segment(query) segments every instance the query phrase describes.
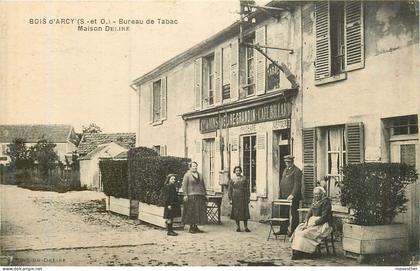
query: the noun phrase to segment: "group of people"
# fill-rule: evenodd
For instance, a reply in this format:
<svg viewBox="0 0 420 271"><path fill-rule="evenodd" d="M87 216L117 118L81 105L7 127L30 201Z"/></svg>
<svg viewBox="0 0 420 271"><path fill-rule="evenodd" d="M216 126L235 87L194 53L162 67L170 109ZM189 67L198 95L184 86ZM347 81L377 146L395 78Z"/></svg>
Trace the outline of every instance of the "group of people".
<svg viewBox="0 0 420 271"><path fill-rule="evenodd" d="M290 222L287 228L281 228L279 233L286 234L291 237L292 259L296 259L304 257L312 257L315 252L317 247L321 240L330 234L332 230L331 223L332 218L331 203L322 187L315 187L313 202L307 214L305 222L299 224L299 215L298 213L299 203L302 199L301 187L302 185L302 173L300 169L294 165L294 157L290 155L283 157L286 164L280 184L280 199L286 199L291 202L290 210L280 212L281 217L290 216ZM197 170L198 165L195 161L190 164L190 170L183 176L182 190L184 194L183 203L182 222L189 226L189 233L203 233L197 226L207 224L207 209L206 188L202 175ZM229 180L228 187L228 195L229 201L232 207L230 218L236 222L236 232L242 232L240 222L243 220L244 232L250 232L247 222L250 218L249 206L250 198L249 180L242 173L242 167L236 166L233 170L234 176ZM175 174L169 174L167 178L163 191L165 201L164 214L167 226L167 234L171 236L176 236L177 234L173 229L173 218L181 216L181 201L178 196L177 191L175 186L176 178Z"/></svg>

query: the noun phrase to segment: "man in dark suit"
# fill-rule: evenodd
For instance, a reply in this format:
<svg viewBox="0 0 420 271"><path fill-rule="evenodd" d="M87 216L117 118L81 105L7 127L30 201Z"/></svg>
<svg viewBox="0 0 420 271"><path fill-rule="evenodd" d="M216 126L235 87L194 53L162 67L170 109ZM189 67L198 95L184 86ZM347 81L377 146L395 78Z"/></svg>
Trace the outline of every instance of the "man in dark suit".
<svg viewBox="0 0 420 271"><path fill-rule="evenodd" d="M290 221L289 231L288 233L290 237L299 223L299 212L298 214L299 203L302 198L301 190L302 182L302 172L299 168L294 165L294 157L290 155L284 156L284 160L286 164L286 169L284 170L280 184L280 199L286 199L291 202Z"/></svg>

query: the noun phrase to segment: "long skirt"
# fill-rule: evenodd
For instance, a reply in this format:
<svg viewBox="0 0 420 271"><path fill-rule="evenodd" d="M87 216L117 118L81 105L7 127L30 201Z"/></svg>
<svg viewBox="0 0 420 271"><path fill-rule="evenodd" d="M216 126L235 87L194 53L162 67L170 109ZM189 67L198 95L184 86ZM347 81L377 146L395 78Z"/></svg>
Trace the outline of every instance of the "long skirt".
<svg viewBox="0 0 420 271"><path fill-rule="evenodd" d="M250 216L248 199L242 191L238 191L234 190L233 192L232 199L232 207L231 214L230 218L234 220L246 220L250 219Z"/></svg>
<svg viewBox="0 0 420 271"><path fill-rule="evenodd" d="M207 208L206 197L203 195L190 195L192 196L188 196L188 201L184 203L184 208L182 218L182 222L185 224L193 224L200 225L207 224L207 214L206 210Z"/></svg>
<svg viewBox="0 0 420 271"><path fill-rule="evenodd" d="M303 229L304 223L299 224L295 230L292 236L292 246L291 244L292 249L308 253L314 253L316 250L316 248L321 241L331 233L332 229L327 222L323 224L319 225L315 225L314 222L320 217L316 216L311 216L308 222L308 227L305 229Z"/></svg>
<svg viewBox="0 0 420 271"><path fill-rule="evenodd" d="M169 210L167 206L164 207L164 218L167 219L171 219L182 216L181 215L181 209L180 205L175 204L171 206L172 208L170 209Z"/></svg>

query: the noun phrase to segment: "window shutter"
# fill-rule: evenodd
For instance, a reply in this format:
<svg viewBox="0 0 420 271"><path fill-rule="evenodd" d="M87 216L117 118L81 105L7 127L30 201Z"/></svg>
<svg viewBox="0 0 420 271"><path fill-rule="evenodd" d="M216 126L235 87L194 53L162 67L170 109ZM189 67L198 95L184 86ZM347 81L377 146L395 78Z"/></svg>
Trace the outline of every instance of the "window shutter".
<svg viewBox="0 0 420 271"><path fill-rule="evenodd" d="M315 80L326 78L331 76L331 63L330 40L330 18L329 1L320 1L316 3L315 14L315 22L316 32L315 36L316 42L316 47L315 76Z"/></svg>
<svg viewBox="0 0 420 271"><path fill-rule="evenodd" d="M359 1L345 1L345 44L346 48L345 53L345 60L346 66L345 70L348 71L359 69L364 67L364 44L363 21L363 3Z"/></svg>
<svg viewBox="0 0 420 271"><path fill-rule="evenodd" d="M247 63L246 54L246 46L242 44L239 43L239 57L238 61L239 71L238 77L239 75L239 85L238 89L239 99L242 99L246 97L246 90L242 87L247 84L246 69L246 61Z"/></svg>
<svg viewBox="0 0 420 271"><path fill-rule="evenodd" d="M214 70L215 74L214 84L215 82L214 91L214 104L217 105L221 103L221 98L222 84L221 80L222 68L222 59L221 48L218 48L215 52L214 56L214 60L215 68L214 66L215 72Z"/></svg>
<svg viewBox="0 0 420 271"><path fill-rule="evenodd" d="M346 145L347 149L346 152L347 164L360 163L364 163L364 130L363 123L350 123L345 125Z"/></svg>
<svg viewBox="0 0 420 271"><path fill-rule="evenodd" d="M198 58L200 59L195 60L194 67L194 83L195 103L195 109L197 110L201 109L201 104L202 84L202 58Z"/></svg>
<svg viewBox="0 0 420 271"><path fill-rule="evenodd" d="M149 123L153 123L153 107L154 101L152 100L154 100L153 96L154 98L153 91L153 82L152 82L148 84L147 83L147 88L150 90L148 91L150 94L150 100L149 117Z"/></svg>
<svg viewBox="0 0 420 271"><path fill-rule="evenodd" d="M213 172L214 172L213 181L212 187L214 191L221 191L221 185L218 183L220 182L219 179L220 178L219 173L221 169L221 161L220 142L220 133L218 133L218 135L215 139L213 149L214 147L214 154L213 152L214 158L214 162L213 167L214 165Z"/></svg>
<svg viewBox="0 0 420 271"><path fill-rule="evenodd" d="M316 128L307 128L303 130L303 180L303 193L302 193L304 200L305 204L310 204L312 200L313 196L313 192L314 184L316 180Z"/></svg>
<svg viewBox="0 0 420 271"><path fill-rule="evenodd" d="M234 101L238 99L238 84L239 80L238 76L239 70L238 60L239 56L239 44L238 40L236 40L232 42L231 47L231 67L230 88L230 97L231 101Z"/></svg>
<svg viewBox="0 0 420 271"><path fill-rule="evenodd" d="M267 61L266 57L259 52L255 50L254 50L256 65L256 91L257 95L265 94L266 82L266 61ZM262 45L266 45L266 27L264 24L264 26L256 30L255 35L256 44ZM266 52L266 49L261 49L265 52Z"/></svg>
<svg viewBox="0 0 420 271"><path fill-rule="evenodd" d="M267 134L268 133L265 132L257 134L256 143L257 152L256 155L256 161L257 165L256 172L256 176L257 196L260 197L266 197L267 195Z"/></svg>
<svg viewBox="0 0 420 271"><path fill-rule="evenodd" d="M165 145L160 145L160 150L159 148L160 152L160 155L163 156L167 156L167 146Z"/></svg>
<svg viewBox="0 0 420 271"><path fill-rule="evenodd" d="M163 77L161 80L161 120L166 120L167 118L167 77Z"/></svg>

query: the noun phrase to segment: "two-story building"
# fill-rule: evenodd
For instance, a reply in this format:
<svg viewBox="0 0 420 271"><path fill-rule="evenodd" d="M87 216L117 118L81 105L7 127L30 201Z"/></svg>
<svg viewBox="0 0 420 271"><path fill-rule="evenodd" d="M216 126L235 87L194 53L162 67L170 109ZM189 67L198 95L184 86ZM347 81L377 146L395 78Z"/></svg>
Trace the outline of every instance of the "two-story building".
<svg viewBox="0 0 420 271"><path fill-rule="evenodd" d="M348 211L341 207L338 199L339 188L334 184L341 179L340 169L344 164L368 161L389 161L413 164L420 170L418 121L420 113L419 42L418 1L273 1L246 16L246 20L234 24L134 81L132 85L138 92L140 105L137 144L166 150L164 154L188 157L198 162L209 191L221 191L228 172L236 165L241 165L250 181L251 203L251 219L259 221L269 214L271 200L277 198L281 173L284 167L282 156L291 153L296 157L295 162L304 172L304 194L309 199L316 182L327 180L335 211ZM410 240L419 240L419 186L415 184L408 188L410 202L408 211L397 218L410 225ZM277 62L279 66L272 63L269 58Z"/></svg>
<svg viewBox="0 0 420 271"><path fill-rule="evenodd" d="M301 57L300 42L299 9L291 3L274 2L269 5L276 8L278 13L275 17L259 10L249 17L249 23L241 27L238 21L205 41L163 64L149 73L137 79L132 83L139 93L140 117L137 144L165 150L164 154L188 157L197 162L205 180L209 193L222 191L229 175L234 166L241 165L245 175L250 181L251 205L251 216L255 221L270 216L271 201L278 197L280 176L284 167L283 156L292 153L296 156L297 165L301 165L302 97L299 88ZM249 44L262 44L264 55ZM280 65L273 64L264 54ZM281 48L284 50L272 49L265 47Z"/></svg>

